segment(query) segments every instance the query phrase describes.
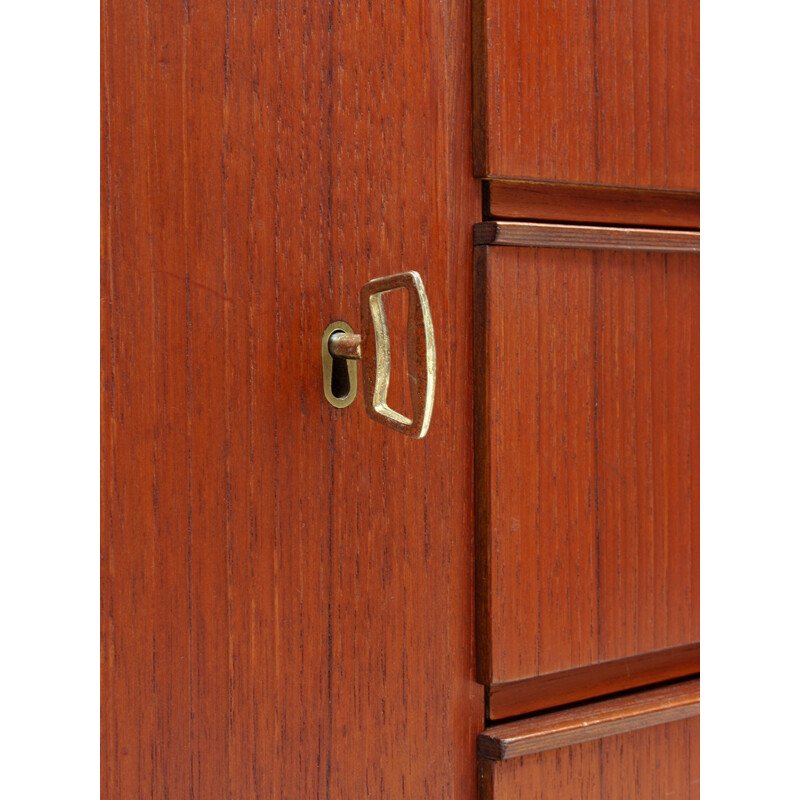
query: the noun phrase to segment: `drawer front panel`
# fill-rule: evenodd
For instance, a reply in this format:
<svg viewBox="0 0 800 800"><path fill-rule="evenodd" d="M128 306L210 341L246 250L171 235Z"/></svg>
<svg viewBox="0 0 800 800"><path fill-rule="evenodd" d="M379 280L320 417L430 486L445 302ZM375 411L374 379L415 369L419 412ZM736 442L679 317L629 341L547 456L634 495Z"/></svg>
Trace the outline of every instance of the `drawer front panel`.
<svg viewBox="0 0 800 800"><path fill-rule="evenodd" d="M649 800L671 797L685 799L699 797L699 732L700 680L690 680L569 708L488 728L479 736L478 745L482 800L535 800L614 799Z"/></svg>
<svg viewBox="0 0 800 800"><path fill-rule="evenodd" d="M474 132L476 176L696 191L699 187L699 2L692 0L665 3L658 0L619 0L611 5L579 0L551 3L523 0L473 0Z"/></svg>
<svg viewBox="0 0 800 800"><path fill-rule="evenodd" d="M484 684L495 684L533 678L552 679L553 674L689 645L699 640L699 258L697 254L532 247L476 247L476 476L477 480L479 673Z"/></svg>
<svg viewBox="0 0 800 800"><path fill-rule="evenodd" d="M695 717L505 761L489 761L481 759L480 774L482 800L615 800L658 800L669 798L684 800L699 798L699 715Z"/></svg>

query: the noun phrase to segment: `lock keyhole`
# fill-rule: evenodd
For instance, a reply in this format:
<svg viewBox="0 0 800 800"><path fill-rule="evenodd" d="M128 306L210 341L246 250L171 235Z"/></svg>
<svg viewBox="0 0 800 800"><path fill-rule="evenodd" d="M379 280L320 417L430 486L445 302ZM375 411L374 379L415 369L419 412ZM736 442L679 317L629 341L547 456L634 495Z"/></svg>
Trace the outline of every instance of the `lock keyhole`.
<svg viewBox="0 0 800 800"><path fill-rule="evenodd" d="M331 394L338 399L344 399L350 394L351 384L349 375L348 360L334 356L332 360L332 368L330 386Z"/></svg>
<svg viewBox="0 0 800 800"><path fill-rule="evenodd" d="M330 343L331 337L337 334L354 334L353 328L345 321L337 321L330 324L323 333L322 344L323 389L326 400L333 406L337 408L345 408L354 402L357 392L357 361L331 354Z"/></svg>

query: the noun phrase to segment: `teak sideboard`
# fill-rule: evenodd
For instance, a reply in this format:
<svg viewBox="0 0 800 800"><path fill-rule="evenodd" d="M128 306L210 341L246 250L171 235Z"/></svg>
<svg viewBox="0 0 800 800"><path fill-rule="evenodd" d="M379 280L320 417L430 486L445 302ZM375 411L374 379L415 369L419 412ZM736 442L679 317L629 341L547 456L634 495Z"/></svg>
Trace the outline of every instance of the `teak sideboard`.
<svg viewBox="0 0 800 800"><path fill-rule="evenodd" d="M101 423L102 791L104 800L306 798L632 800L699 797L699 20L696 0L484 0L305 2L104 0L102 4L102 419ZM389 426L364 379L381 381L379 332L363 331L362 286L397 273L418 273L408 290L383 296L393 347L387 403L397 409L434 401L427 436L413 439L399 415ZM352 325L347 367L322 336L338 320Z"/></svg>

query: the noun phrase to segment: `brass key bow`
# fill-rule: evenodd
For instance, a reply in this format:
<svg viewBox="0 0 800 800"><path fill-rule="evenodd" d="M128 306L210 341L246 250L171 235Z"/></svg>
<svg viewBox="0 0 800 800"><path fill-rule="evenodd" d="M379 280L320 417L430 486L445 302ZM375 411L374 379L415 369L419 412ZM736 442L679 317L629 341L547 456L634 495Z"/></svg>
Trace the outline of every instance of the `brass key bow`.
<svg viewBox="0 0 800 800"><path fill-rule="evenodd" d="M331 323L323 337L323 374L326 396L336 406L343 407L351 403L355 395L354 388L349 391L346 398L336 403L329 389L330 377L334 369L333 358L362 362L362 379L367 414L377 421L413 438L423 438L427 433L431 418L435 390L436 358L433 325L428 301L421 277L417 272L410 271L368 281L361 289L361 335L354 333L347 323ZM408 376L411 393L412 419L388 407L386 400L391 370L391 354L390 341L383 300L384 294L399 289L407 289L409 296L408 325Z"/></svg>

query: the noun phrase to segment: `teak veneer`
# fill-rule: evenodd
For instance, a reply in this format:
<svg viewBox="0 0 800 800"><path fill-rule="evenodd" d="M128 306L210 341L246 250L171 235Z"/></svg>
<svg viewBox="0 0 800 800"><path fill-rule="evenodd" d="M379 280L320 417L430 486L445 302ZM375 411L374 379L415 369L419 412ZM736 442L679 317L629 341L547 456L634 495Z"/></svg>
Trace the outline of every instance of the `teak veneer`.
<svg viewBox="0 0 800 800"><path fill-rule="evenodd" d="M474 167L476 176L495 179L564 182L656 190L699 191L699 3L695 0L617 0L612 7L584 0L562 0L554 4L524 0L473 0L473 72ZM565 218L580 221L577 210ZM606 221L624 223L624 218Z"/></svg>
<svg viewBox="0 0 800 800"><path fill-rule="evenodd" d="M478 756L490 760L502 761L657 725L699 715L700 702L700 680L692 680L549 713L489 728L479 736Z"/></svg>
<svg viewBox="0 0 800 800"><path fill-rule="evenodd" d="M266 800L270 798L476 798L476 739L483 722L483 691L475 679L471 427L471 224L480 217L480 185L471 177L469 9L463 2L330 4L103 0L102 7L102 244L101 729L102 797L109 800L137 798ZM428 438L415 442L367 419L361 396L349 409L335 410L324 400L319 345L326 326L336 319L358 320L359 290L370 278L410 269L421 273L431 302L439 352L437 400Z"/></svg>
<svg viewBox="0 0 800 800"><path fill-rule="evenodd" d="M531 719L492 727L480 736L479 779L484 800L576 800L608 800L638 800L699 799L699 681L693 680L671 686L538 716Z"/></svg>
<svg viewBox="0 0 800 800"><path fill-rule="evenodd" d="M655 191L598 185L588 185L535 181L507 181L492 180L484 182L483 212L485 218L610 224L617 226L631 225L656 227L698 229L700 221L700 205L699 192Z"/></svg>
<svg viewBox="0 0 800 800"><path fill-rule="evenodd" d="M698 671L698 356L699 226L697 1L620 0L615 4L507 0L308 3L101 0L101 791L103 799L242 800L297 798L572 799L690 797L697 792L697 727L694 683L650 686ZM321 335L336 320L358 324L360 288L371 279L411 270L421 274L430 304L437 352L436 399L427 438L415 441L368 419L361 397L342 410L326 402L321 382ZM386 402L400 410L413 396L411 381L392 380ZM409 298L387 300L390 329L403 328ZM481 732L487 721L533 712L536 716ZM406 364L401 335L391 358L398 375ZM641 692L593 703L598 694L637 688Z"/></svg>
<svg viewBox="0 0 800 800"><path fill-rule="evenodd" d="M479 678L488 686L543 677L555 689L554 674L602 665L619 660L652 674L648 653L694 646L699 640L699 265L696 233L484 222L476 227L476 241L489 229L496 243L510 226L515 240L536 246L480 246L475 248L475 445L478 602L477 611ZM664 677L675 677L673 662ZM630 673L631 687L642 681Z"/></svg>

